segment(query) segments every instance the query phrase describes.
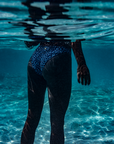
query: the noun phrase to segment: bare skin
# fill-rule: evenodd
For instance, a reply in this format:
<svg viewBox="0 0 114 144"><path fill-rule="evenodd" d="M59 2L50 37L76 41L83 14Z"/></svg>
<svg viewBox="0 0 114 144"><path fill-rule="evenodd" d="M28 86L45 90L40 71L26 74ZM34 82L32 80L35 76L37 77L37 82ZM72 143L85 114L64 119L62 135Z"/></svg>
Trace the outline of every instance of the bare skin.
<svg viewBox="0 0 114 144"><path fill-rule="evenodd" d="M78 82L82 84L83 85L89 85L91 81L90 77L90 73L88 67L87 67L85 59L83 53L81 44L81 40L76 40L76 41L71 43L71 44L73 51L74 54L77 61L78 66L77 71L77 76Z"/></svg>

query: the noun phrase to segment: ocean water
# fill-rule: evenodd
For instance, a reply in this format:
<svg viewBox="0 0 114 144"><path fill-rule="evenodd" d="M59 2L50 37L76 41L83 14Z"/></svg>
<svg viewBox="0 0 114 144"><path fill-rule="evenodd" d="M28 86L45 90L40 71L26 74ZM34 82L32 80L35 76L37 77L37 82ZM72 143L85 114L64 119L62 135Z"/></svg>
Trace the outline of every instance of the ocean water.
<svg viewBox="0 0 114 144"><path fill-rule="evenodd" d="M0 0L0 144L20 144L20 139L22 130L26 119L28 107L27 96L27 64L30 57L39 43L39 39L41 40L48 39L46 40L55 39L69 39L73 41L76 39L83 39L82 46L84 54L91 76L91 84L88 86L83 86L77 83L77 64L74 56L72 52L72 89L70 103L66 114L64 130L65 130L65 144L114 144L114 73L114 2L103 2L95 1L84 3L72 2L74 3L60 4L63 9L63 17L61 18L59 13L55 20L47 19L51 13L43 13L42 19L40 16L41 12L37 16L33 14L33 7L37 11L39 4L42 10L45 10L45 5L49 5L49 3L32 3L30 8L20 3L23 1L10 0L12 1L4 0L5 1ZM48 94L46 90L45 101L40 122L36 132L36 135L34 144L49 144L50 130L50 116L48 101ZM29 49L26 44L28 41L29 42Z"/></svg>

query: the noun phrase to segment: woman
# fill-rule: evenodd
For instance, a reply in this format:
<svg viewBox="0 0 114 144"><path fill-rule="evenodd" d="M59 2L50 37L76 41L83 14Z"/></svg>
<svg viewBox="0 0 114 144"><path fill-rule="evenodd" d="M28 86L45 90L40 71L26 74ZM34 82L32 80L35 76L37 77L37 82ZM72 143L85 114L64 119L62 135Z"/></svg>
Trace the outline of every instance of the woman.
<svg viewBox="0 0 114 144"><path fill-rule="evenodd" d="M50 144L64 144L64 119L66 111L68 107L69 102L71 93L71 78L72 80L71 73L71 46L72 48L78 64L77 74L78 80L78 82L82 84L89 85L90 83L90 74L87 66L85 60L82 50L81 45L81 41L79 40L73 43L69 41L59 41L41 42L40 45L35 51L31 57L28 64L28 113L27 117L22 133L21 140L21 144L33 144L34 140L35 134L36 129L39 123L40 118L43 106L45 93L46 88L48 88L48 92L50 111L51 133L50 140Z"/></svg>

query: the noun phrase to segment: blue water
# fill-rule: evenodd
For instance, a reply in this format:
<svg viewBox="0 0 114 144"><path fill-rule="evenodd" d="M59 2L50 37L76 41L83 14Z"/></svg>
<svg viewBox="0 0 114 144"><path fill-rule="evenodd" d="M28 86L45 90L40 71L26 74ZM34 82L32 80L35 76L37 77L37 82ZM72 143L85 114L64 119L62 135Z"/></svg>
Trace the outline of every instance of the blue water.
<svg viewBox="0 0 114 144"><path fill-rule="evenodd" d="M91 77L91 86L83 86L79 84L78 85L76 72L77 70L77 63L72 52L72 90L71 97L68 110L67 111L65 119L65 144L114 144L114 102L113 104L114 96L114 63L113 65L114 57L114 41L113 43L114 37L113 31L114 23L114 17L113 10L114 2L106 2L104 3L100 2L96 3L78 3L78 5L88 6L95 7L94 11L88 10L89 16L83 16L85 20L79 20L74 22L75 26L74 30L76 30L76 26L78 26L78 32L76 31L80 36L80 38L86 38L86 40L82 42L82 45L85 58L90 71ZM36 47L30 50L27 49L24 40L32 41L28 37L24 32L24 26L14 25L10 22L17 23L28 17L27 7L21 5L21 1L9 1L5 0L0 2L0 144L19 144L22 130L27 114L28 103L27 102L27 64L31 55L34 51ZM36 131L35 144L49 144L50 128L49 114L48 95L46 91L44 107L41 118L40 123ZM83 28L83 25L90 22L91 23L96 23L96 25L89 25ZM73 35L73 31L69 30L70 28L65 32L70 34L72 39ZM60 27L62 26L63 22L58 20L58 24L61 22ZM75 10L72 10L73 14L70 14L73 18ZM83 12L78 11L81 17ZM79 39L78 34L76 37Z"/></svg>

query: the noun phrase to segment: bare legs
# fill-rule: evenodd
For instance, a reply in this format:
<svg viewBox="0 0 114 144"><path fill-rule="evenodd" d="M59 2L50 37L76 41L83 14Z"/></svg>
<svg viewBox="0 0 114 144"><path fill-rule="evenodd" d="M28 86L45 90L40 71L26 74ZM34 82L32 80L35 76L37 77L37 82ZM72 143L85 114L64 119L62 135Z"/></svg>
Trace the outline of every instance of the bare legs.
<svg viewBox="0 0 114 144"><path fill-rule="evenodd" d="M64 119L65 115L69 102L71 91L71 56L68 54L64 53L54 57L50 60L48 61L43 70L42 74L43 76L38 75L31 66L31 64L29 61L28 70L28 97L29 107L27 119L24 126L21 138L21 144L33 144L34 141L35 131L38 125L40 118L44 101L44 98L46 86L48 87L49 97L50 112L51 128L50 144L64 144Z"/></svg>
<svg viewBox="0 0 114 144"><path fill-rule="evenodd" d="M38 75L31 66L31 64L29 61L28 68L28 114L23 130L21 138L21 144L33 144L35 135L35 131L39 122L43 106L44 101L44 97L46 88L46 82L43 77Z"/></svg>
<svg viewBox="0 0 114 144"><path fill-rule="evenodd" d="M50 113L51 127L51 131L50 144L64 144L64 119L65 115L69 102L71 91L71 56L68 54L61 54L57 56L51 59L52 60L48 62L44 68L43 73L44 78L46 79L48 88L49 96Z"/></svg>

